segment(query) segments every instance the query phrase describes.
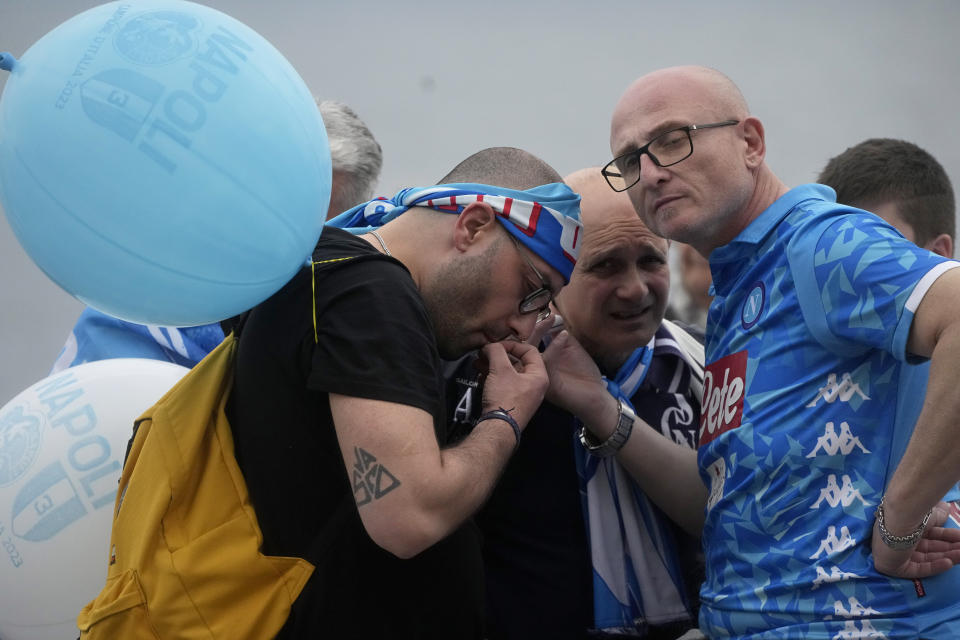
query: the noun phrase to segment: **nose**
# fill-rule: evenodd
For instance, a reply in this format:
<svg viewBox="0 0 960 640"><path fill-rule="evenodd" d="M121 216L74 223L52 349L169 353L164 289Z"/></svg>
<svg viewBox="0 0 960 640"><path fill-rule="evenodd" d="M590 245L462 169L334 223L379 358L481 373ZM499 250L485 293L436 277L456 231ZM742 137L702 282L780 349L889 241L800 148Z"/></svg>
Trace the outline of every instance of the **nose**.
<svg viewBox="0 0 960 640"><path fill-rule="evenodd" d="M521 314L518 312L513 315L508 323L508 325L513 335L525 341L532 333L537 321L538 313L533 313Z"/></svg>
<svg viewBox="0 0 960 640"><path fill-rule="evenodd" d="M648 154L644 154L639 158L640 174L640 183L647 185L654 185L669 178L670 174L668 170L660 166L652 160Z"/></svg>
<svg viewBox="0 0 960 640"><path fill-rule="evenodd" d="M641 269L635 267L625 270L620 280L617 285L616 292L617 296L622 299L635 301L643 298L649 293L650 289L645 275Z"/></svg>

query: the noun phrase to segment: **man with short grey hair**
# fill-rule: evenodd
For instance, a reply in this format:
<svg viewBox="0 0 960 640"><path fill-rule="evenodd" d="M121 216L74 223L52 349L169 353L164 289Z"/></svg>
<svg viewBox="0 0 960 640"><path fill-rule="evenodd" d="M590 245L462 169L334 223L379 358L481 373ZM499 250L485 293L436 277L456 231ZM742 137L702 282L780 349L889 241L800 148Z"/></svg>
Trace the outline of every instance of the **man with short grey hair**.
<svg viewBox="0 0 960 640"><path fill-rule="evenodd" d="M366 125L349 106L340 102L329 100L318 101L318 106L327 132L332 164L332 179L331 198L327 212L327 220L357 204L371 199L382 168L382 149Z"/></svg>

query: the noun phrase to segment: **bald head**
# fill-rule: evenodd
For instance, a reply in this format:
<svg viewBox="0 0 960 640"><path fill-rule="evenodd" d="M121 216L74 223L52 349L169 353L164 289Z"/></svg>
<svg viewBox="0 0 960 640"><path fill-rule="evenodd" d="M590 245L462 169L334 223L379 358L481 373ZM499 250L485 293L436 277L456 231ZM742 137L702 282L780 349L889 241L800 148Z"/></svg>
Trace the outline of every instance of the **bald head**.
<svg viewBox="0 0 960 640"><path fill-rule="evenodd" d="M730 78L713 69L697 66L664 68L643 76L629 86L615 107L611 125L611 150L616 161L613 166L623 172L629 196L641 218L657 235L689 243L706 257L715 248L728 243L757 216L787 190L765 164L765 137L762 123L750 113L744 97ZM662 163L654 159L657 153L669 153L676 150L679 156ZM652 140L660 146L647 147Z"/></svg>
<svg viewBox="0 0 960 640"><path fill-rule="evenodd" d="M576 171L565 177L564 182L574 191L581 195L581 221L584 226L585 239L591 228L623 226L624 230L642 228L647 229L640 220L628 195L624 192L615 192L611 190L602 176L600 167L592 167Z"/></svg>
<svg viewBox="0 0 960 640"><path fill-rule="evenodd" d="M439 184L460 183L478 183L498 186L515 190L527 190L542 185L561 182L561 177L551 166L533 154L517 148L507 147L491 147L473 154L461 162L437 183Z"/></svg>
<svg viewBox="0 0 960 640"><path fill-rule="evenodd" d="M618 122L635 116L640 112L646 114L667 112L675 108L677 99L682 99L690 110L696 113L701 122L731 119L744 120L749 114L749 109L746 101L739 89L728 76L714 69L700 66L677 66L654 71L639 78L628 87L618 102L614 112L611 127L615 128ZM615 156L620 154L614 149Z"/></svg>
<svg viewBox="0 0 960 640"><path fill-rule="evenodd" d="M635 349L646 344L660 325L666 306L669 275L666 256L668 245L666 240L653 234L637 215L627 194L614 192L607 185L598 167L577 171L565 178L565 183L581 195L581 220L583 224L583 240L579 259L569 284L559 294L556 303L568 329L587 350L606 375L613 375Z"/></svg>
<svg viewBox="0 0 960 640"><path fill-rule="evenodd" d="M745 99L738 87L728 76L717 70L708 67L691 65L670 67L654 71L639 78L629 87L627 91L649 85L661 85L686 86L702 92L702 99L710 102L722 109L725 114L745 116L750 112Z"/></svg>

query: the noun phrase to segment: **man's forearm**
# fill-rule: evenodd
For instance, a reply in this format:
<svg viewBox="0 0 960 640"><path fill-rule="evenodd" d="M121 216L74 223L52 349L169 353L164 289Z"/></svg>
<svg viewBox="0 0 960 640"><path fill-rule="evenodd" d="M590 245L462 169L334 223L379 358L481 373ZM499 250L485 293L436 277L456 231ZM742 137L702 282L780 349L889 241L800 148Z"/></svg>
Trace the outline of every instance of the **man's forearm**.
<svg viewBox="0 0 960 640"><path fill-rule="evenodd" d="M506 422L498 420L485 420L477 425L469 435L457 445L440 451L433 463L420 465L415 474L409 475L403 494L396 496L397 503L390 505L378 505L378 515L360 510L368 532L376 543L401 558L412 557L446 537L480 507L490 494L496 481L515 447L516 440L511 426Z"/></svg>
<svg viewBox="0 0 960 640"><path fill-rule="evenodd" d="M647 496L672 519L692 535L699 536L703 525L707 491L698 473L696 450L675 443L637 417L629 438L616 455L616 459L630 474ZM600 397L582 412L581 419L597 440L604 440L612 434L617 422L616 399L604 391Z"/></svg>
<svg viewBox="0 0 960 640"><path fill-rule="evenodd" d="M517 442L515 432L508 420L492 419L479 422L468 437L454 447L440 450L433 429L433 417L422 409L396 403L331 394L330 405L344 461L359 459L351 475L360 516L367 532L375 543L399 557L406 558L415 555L448 535L479 507L488 495ZM484 393L484 406L509 406L519 428L523 428L543 399L548 377L535 347L518 344L491 344L483 348L489 362ZM389 483L380 488L380 478L387 478Z"/></svg>
<svg viewBox="0 0 960 640"><path fill-rule="evenodd" d="M894 532L912 529L960 478L960 396L956 389L956 371L960 356L960 324L953 324L942 332L934 349L924 405L905 453L886 488L885 507L888 529Z"/></svg>

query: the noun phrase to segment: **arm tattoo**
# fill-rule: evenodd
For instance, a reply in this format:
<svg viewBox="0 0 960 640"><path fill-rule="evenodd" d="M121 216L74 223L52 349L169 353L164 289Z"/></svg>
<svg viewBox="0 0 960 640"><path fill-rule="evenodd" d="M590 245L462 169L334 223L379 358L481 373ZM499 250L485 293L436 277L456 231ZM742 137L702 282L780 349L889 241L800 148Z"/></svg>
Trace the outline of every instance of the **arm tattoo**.
<svg viewBox="0 0 960 640"><path fill-rule="evenodd" d="M381 498L401 484L399 480L382 465L377 463L373 455L359 447L354 447L356 459L352 474L355 499L358 507L365 505L373 500Z"/></svg>

